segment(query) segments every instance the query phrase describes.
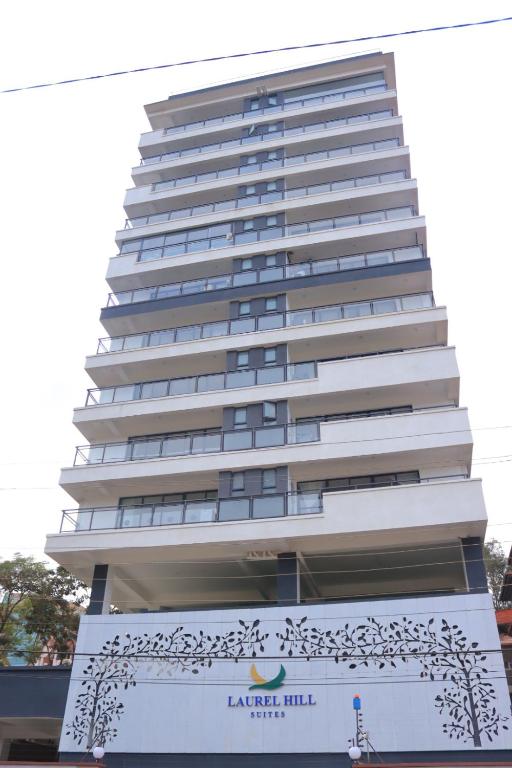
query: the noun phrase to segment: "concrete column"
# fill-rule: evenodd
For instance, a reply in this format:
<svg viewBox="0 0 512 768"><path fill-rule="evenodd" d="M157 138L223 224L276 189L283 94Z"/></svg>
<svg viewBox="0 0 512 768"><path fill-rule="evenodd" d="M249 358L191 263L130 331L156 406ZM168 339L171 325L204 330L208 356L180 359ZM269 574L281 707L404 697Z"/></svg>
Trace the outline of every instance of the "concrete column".
<svg viewBox="0 0 512 768"><path fill-rule="evenodd" d="M291 553L282 553L277 555L277 595L278 603L282 605L294 605L299 603L300 599L300 581L299 562L295 552Z"/></svg>
<svg viewBox="0 0 512 768"><path fill-rule="evenodd" d="M488 590L486 573L482 541L480 537L469 537L461 539L468 590L471 592L487 592Z"/></svg>
<svg viewBox="0 0 512 768"><path fill-rule="evenodd" d="M110 604L108 600L107 589L108 573L109 567L105 564L97 564L94 568L90 602L87 612L88 615L99 615L105 612L105 603L107 608L107 613Z"/></svg>

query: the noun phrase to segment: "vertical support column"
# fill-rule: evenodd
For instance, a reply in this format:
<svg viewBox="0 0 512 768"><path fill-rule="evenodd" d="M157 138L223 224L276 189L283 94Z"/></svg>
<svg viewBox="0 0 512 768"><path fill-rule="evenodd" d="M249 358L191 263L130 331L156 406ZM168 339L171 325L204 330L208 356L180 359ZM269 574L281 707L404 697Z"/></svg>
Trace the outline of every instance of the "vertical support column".
<svg viewBox="0 0 512 768"><path fill-rule="evenodd" d="M87 615L101 615L104 611L106 603L108 613L108 602L107 589L108 571L109 567L105 564L97 564L94 568L91 592L90 604L87 610Z"/></svg>
<svg viewBox="0 0 512 768"><path fill-rule="evenodd" d="M481 537L468 537L461 540L468 591L472 592L487 592L488 590L483 548Z"/></svg>
<svg viewBox="0 0 512 768"><path fill-rule="evenodd" d="M299 603L300 599L300 578L299 563L296 552L290 553L282 553L277 555L277 599L279 604L284 605L294 605Z"/></svg>

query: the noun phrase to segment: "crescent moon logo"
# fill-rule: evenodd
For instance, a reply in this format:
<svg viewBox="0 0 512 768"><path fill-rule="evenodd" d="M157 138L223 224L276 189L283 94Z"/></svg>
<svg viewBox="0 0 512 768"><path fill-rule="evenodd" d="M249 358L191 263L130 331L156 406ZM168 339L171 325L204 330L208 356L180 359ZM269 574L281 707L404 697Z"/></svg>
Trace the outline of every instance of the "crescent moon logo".
<svg viewBox="0 0 512 768"><path fill-rule="evenodd" d="M282 664L278 673L272 680L267 680L260 675L257 671L255 664L252 664L250 670L250 675L255 684L250 686L249 690L257 689L274 690L280 687L284 684L284 680L286 676L286 670Z"/></svg>

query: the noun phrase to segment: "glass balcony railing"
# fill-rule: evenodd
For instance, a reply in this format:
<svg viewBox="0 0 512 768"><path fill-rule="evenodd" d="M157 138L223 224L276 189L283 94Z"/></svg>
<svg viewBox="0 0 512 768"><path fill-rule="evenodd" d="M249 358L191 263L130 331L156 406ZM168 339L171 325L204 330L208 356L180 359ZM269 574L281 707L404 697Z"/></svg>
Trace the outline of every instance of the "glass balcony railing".
<svg viewBox="0 0 512 768"><path fill-rule="evenodd" d="M115 352L175 343L186 343L197 340L279 329L287 327L333 321L386 313L428 308L435 306L431 292L378 299L280 312L270 312L257 316L243 316L237 319L219 321L118 337L99 339L98 353Z"/></svg>
<svg viewBox="0 0 512 768"><path fill-rule="evenodd" d="M276 190L264 192L260 194L220 201L129 219L125 220L125 229L130 229L152 224L161 223L216 213L240 209L285 200L318 195L355 188L395 182L407 179L407 174L405 170L399 170L318 184L278 191Z"/></svg>
<svg viewBox="0 0 512 768"><path fill-rule="evenodd" d="M265 107L244 112L238 112L226 115L169 127L163 130L163 135L173 135L211 127L261 115L276 114L286 111L294 110L298 108L320 105L383 92L387 90L387 85L384 82L362 88L354 88L341 92L335 92L318 96L311 96L287 102L286 104Z"/></svg>
<svg viewBox="0 0 512 768"><path fill-rule="evenodd" d="M252 145L282 137L289 137L318 131L329 130L344 126L389 118L393 117L393 110L383 110L379 111L307 124L300 126L273 130L263 134L257 134L189 148L168 152L140 159L140 165L144 166L181 158L210 153L241 146Z"/></svg>
<svg viewBox="0 0 512 768"><path fill-rule="evenodd" d="M315 442L320 441L320 420L315 422L265 425L260 427L231 430L207 431L173 434L137 439L128 442L83 446L76 447L74 466L112 463L203 454L246 450Z"/></svg>
<svg viewBox="0 0 512 768"><path fill-rule="evenodd" d="M106 307L115 306L220 290L256 284L266 284L270 282L379 266L393 263L406 262L426 258L420 245L367 253L335 257L321 260L246 270L229 274L131 290L109 294Z"/></svg>
<svg viewBox="0 0 512 768"><path fill-rule="evenodd" d="M411 218L417 215L413 205L399 207L368 212L278 226L271 226L259 230L253 229L233 234L229 225L216 225L209 228L209 235L202 239L201 234L205 235L206 229L172 233L158 238L163 244L159 247L144 248L143 241L140 250L129 251L125 248L124 253L134 255L139 263L216 249L275 240L281 238L316 233L381 222ZM220 232L212 235L212 231Z"/></svg>
<svg viewBox="0 0 512 768"><path fill-rule="evenodd" d="M306 163L332 159L376 151L382 151L400 146L400 141L397 137L378 141L355 145L344 146L326 150L321 150L282 158L268 159L259 163L255 162L247 165L234 167L156 182L148 186L152 192L157 192L194 185L219 179L235 177L267 170L271 170Z"/></svg>
<svg viewBox="0 0 512 768"><path fill-rule="evenodd" d="M62 517L60 532L100 530L187 524L238 521L322 513L322 494L318 492L305 493L276 493L250 497L232 497L228 499L203 500L127 506L65 510Z"/></svg>
<svg viewBox="0 0 512 768"><path fill-rule="evenodd" d="M85 406L115 403L162 397L186 395L212 391L220 391L228 389L241 388L293 381L312 379L317 376L317 367L314 361L269 366L256 369L243 369L233 371L198 375L180 378L160 380L105 388L97 388L88 390Z"/></svg>

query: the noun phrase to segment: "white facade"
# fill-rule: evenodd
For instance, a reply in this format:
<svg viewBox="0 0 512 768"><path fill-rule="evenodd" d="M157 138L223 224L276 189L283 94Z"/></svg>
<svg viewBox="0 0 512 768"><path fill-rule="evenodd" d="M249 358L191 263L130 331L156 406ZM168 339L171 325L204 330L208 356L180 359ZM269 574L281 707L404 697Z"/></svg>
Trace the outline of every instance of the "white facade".
<svg viewBox="0 0 512 768"><path fill-rule="evenodd" d="M171 756L260 755L324 755L327 766L367 729L378 753L431 753L441 759L457 750L509 750L507 690L482 558L486 519L480 481L471 477L472 439L467 410L459 406L459 375L453 347L448 346L446 308L435 305L425 231L399 113L392 54L373 54L171 97L146 109L153 130L140 138L141 160L125 199L127 225L116 233L119 252L108 264L109 299L101 317L107 335L85 362L94 385L73 418L87 445L78 446L74 465L62 470L61 483L78 508L64 511L61 532L47 536L47 553L93 586L90 613L82 621L60 750L69 756L99 742L113 755L134 754L143 765L152 753ZM358 729L351 699L358 693L364 703Z"/></svg>

